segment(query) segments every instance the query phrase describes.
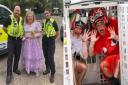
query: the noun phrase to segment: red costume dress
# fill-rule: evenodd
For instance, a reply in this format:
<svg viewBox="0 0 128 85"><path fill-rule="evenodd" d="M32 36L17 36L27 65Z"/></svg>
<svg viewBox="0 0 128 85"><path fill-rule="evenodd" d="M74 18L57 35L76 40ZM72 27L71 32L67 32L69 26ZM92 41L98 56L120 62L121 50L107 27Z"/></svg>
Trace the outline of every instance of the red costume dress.
<svg viewBox="0 0 128 85"><path fill-rule="evenodd" d="M104 53L105 55L103 59L102 58L101 63L105 61L107 63L108 73L112 74L112 76L115 72L115 69L119 60L119 45L118 41L116 41L111 39L107 39L110 37L110 34L108 30L110 26L111 27L114 28L116 34L118 35L118 25L117 18L109 17L108 17L106 12L105 9L106 8L95 8L91 10L89 14L89 18L93 28L96 29L96 24L99 20L103 21L104 25L106 25L105 31L104 35L101 36L98 32L97 34L97 38L98 37L100 38L95 42L94 49L94 53L95 55ZM103 67L101 67L102 69L103 71Z"/></svg>
<svg viewBox="0 0 128 85"><path fill-rule="evenodd" d="M101 59L101 64L104 60L105 61L107 62L108 72L108 73L113 74L114 74L115 70L116 67L119 60L119 43L118 42L111 39L107 39L110 37L110 34L107 27L105 30L105 34L102 36L101 37L98 33L97 36L99 36L99 38L96 42L94 46L94 54L98 54L105 53L105 57L104 57L102 61ZM109 18L109 23L111 23L107 26L110 27L114 27L115 33L118 34L118 28L117 19L115 18L116 19ZM103 68L102 66L101 68Z"/></svg>

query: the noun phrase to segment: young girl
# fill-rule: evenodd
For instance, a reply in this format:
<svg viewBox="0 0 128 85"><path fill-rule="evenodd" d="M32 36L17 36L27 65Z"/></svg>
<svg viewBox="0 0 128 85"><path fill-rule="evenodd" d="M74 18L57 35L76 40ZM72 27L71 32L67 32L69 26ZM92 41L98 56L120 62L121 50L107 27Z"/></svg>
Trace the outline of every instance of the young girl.
<svg viewBox="0 0 128 85"><path fill-rule="evenodd" d="M23 68L28 72L26 73L30 74L30 72L35 72L38 77L39 73L41 66L42 53L42 49L40 43L40 39L42 34L41 33L41 27L40 23L36 21L34 13L32 11L28 11L26 14L24 28L25 33L23 38L23 42L21 54L21 61Z"/></svg>

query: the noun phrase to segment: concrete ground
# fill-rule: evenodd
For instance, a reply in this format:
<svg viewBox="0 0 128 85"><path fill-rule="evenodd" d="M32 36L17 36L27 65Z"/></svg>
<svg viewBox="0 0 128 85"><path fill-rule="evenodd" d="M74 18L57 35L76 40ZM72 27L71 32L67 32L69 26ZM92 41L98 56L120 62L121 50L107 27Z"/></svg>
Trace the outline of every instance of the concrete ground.
<svg viewBox="0 0 128 85"><path fill-rule="evenodd" d="M20 69L22 73L23 74L19 76L15 74L13 74L14 77L12 83L10 85L63 85L63 45L59 38L59 36L56 40L56 46L55 57L56 71L55 78L55 82L52 84L49 82L49 79L50 75L47 75L45 76L42 74L45 69L44 58L42 60L42 68L39 76L38 77L35 75L34 74L28 75L22 70L21 66L20 65ZM6 85L6 75L7 59L7 54L6 54L2 56L0 56L0 85ZM61 18L57 18L59 17L56 18L58 23L60 29L61 23Z"/></svg>

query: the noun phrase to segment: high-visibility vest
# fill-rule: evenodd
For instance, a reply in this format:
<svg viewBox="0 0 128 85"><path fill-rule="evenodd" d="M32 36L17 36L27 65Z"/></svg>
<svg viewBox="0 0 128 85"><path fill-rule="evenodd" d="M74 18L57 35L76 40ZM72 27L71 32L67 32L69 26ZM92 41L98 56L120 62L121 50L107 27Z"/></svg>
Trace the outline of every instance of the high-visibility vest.
<svg viewBox="0 0 128 85"><path fill-rule="evenodd" d="M54 27L53 26L53 22L56 21L52 18L50 18L50 19L47 23L45 18L44 23L43 35L46 35L48 37L52 37L56 35L56 32Z"/></svg>
<svg viewBox="0 0 128 85"><path fill-rule="evenodd" d="M10 15L11 20L11 24L8 26L7 31L8 35L12 36L13 37L18 37L22 38L23 36L23 27L22 22L22 18L21 16L19 22L17 22L17 21L14 16L15 15Z"/></svg>

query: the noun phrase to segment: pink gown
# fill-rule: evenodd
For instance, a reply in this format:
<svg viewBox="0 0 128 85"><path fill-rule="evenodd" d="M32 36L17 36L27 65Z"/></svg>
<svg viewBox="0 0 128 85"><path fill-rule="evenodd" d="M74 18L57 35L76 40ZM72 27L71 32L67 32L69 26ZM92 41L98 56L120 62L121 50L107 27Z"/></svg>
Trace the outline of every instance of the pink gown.
<svg viewBox="0 0 128 85"><path fill-rule="evenodd" d="M40 42L41 34L42 36L41 32L38 31L41 31L41 27L39 23L40 22L35 22L31 24L32 25L26 24L24 25L24 29L25 33L22 45L21 56L21 61L22 67L26 70L29 75L31 73L29 72L34 72L38 75L41 68L41 60L43 56L42 53L42 48L41 48L42 46ZM35 37L33 38L31 38L31 33L29 33L33 30L35 30L36 34L35 32Z"/></svg>

